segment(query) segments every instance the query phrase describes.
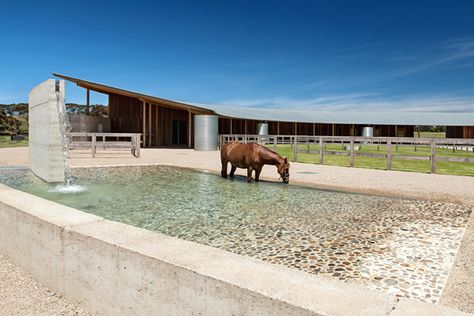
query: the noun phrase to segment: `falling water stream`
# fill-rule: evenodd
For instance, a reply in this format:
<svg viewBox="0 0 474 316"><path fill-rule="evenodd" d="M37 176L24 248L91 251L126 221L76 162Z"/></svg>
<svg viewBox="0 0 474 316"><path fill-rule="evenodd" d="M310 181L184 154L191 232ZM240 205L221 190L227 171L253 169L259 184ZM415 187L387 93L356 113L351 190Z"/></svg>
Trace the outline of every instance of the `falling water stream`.
<svg viewBox="0 0 474 316"><path fill-rule="evenodd" d="M69 134L72 129L67 112L66 108L65 101L58 88L56 89L57 105L57 109L58 113L60 130L62 137L62 144L64 172L64 183L58 185L50 190L51 192L68 193L77 193L85 191L87 187L77 184L76 179L73 175L69 166L68 161L69 152L70 144L71 140Z"/></svg>

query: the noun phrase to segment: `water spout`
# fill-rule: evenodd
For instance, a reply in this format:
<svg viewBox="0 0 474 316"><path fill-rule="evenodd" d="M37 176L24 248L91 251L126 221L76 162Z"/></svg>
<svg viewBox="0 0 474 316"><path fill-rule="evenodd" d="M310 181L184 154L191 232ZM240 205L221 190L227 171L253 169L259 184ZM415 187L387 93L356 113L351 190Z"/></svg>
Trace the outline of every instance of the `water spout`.
<svg viewBox="0 0 474 316"><path fill-rule="evenodd" d="M76 179L72 174L71 169L69 166L68 159L71 140L69 134L72 129L67 112L64 98L63 97L59 90L59 81L56 81L57 112L58 113L59 121L60 132L62 137L62 147L64 167L64 183L56 186L54 189L50 190L51 192L70 193L84 192L86 188L77 184Z"/></svg>

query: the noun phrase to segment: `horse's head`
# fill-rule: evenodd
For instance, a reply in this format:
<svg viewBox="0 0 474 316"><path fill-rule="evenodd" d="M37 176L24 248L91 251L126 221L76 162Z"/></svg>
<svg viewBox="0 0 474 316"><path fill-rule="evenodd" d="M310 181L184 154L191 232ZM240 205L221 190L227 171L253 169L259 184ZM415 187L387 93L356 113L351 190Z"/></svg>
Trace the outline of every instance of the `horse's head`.
<svg viewBox="0 0 474 316"><path fill-rule="evenodd" d="M288 183L289 181L289 175L290 177L289 171L290 165L287 158L283 158L285 159L279 164L277 166L278 173L279 173L284 183Z"/></svg>

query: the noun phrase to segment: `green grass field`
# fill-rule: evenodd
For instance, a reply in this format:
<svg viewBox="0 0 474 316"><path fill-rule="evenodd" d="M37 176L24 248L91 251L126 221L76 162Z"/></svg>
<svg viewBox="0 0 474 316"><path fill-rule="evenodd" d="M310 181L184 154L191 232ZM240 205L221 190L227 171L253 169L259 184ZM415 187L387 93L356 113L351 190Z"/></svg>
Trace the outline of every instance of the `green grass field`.
<svg viewBox="0 0 474 316"><path fill-rule="evenodd" d="M23 147L28 146L28 140L14 141L11 140L10 136L2 135L0 135L0 148L11 147Z"/></svg>
<svg viewBox="0 0 474 316"><path fill-rule="evenodd" d="M445 138L446 136L447 135L443 132L420 132L420 138ZM415 132L414 135L415 138L418 138L418 132Z"/></svg>
<svg viewBox="0 0 474 316"><path fill-rule="evenodd" d="M396 146L392 145L392 170L419 172L430 173L430 161L408 160L397 160L396 155L430 156L430 147L426 146L417 146L416 151L414 146ZM438 174L444 174L474 176L474 163L438 161L436 165ZM355 167L359 168L382 169L386 169L386 158L378 158L355 156ZM324 165L344 166L349 167L349 156L342 156L330 154L324 154ZM436 153L438 157L463 157L474 158L474 152L458 151L454 152L450 149L437 148ZM386 149L385 145L380 145L377 149L377 145L362 145L360 149L355 153L371 153L386 154ZM311 154L298 152L298 162L311 163L319 164L319 154L315 153ZM291 145L278 145L276 151L282 155L289 158L293 162L294 150ZM325 150L335 151L348 153L348 150L344 150L341 144L325 144ZM297 147L301 150L319 150L319 144L301 144ZM268 145L269 149L274 149L272 145Z"/></svg>

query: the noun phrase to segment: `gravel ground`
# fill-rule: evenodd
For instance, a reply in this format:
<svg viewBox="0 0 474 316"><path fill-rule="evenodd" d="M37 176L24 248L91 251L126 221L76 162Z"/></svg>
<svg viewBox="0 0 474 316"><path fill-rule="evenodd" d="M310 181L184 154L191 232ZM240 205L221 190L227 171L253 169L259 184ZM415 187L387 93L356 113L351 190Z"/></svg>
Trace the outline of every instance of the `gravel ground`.
<svg viewBox="0 0 474 316"><path fill-rule="evenodd" d="M92 315L87 313L39 283L33 276L14 265L6 258L0 255L0 315L76 315Z"/></svg>

